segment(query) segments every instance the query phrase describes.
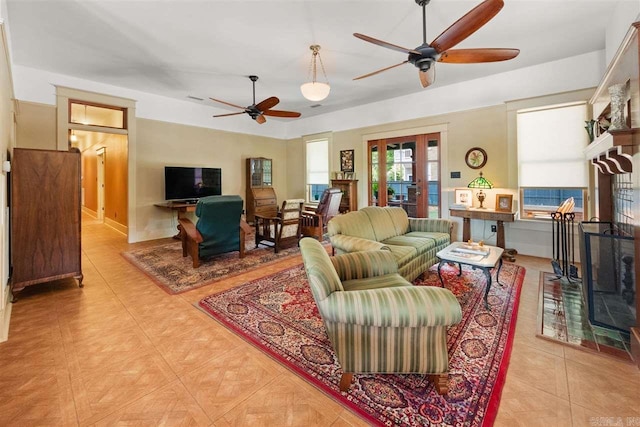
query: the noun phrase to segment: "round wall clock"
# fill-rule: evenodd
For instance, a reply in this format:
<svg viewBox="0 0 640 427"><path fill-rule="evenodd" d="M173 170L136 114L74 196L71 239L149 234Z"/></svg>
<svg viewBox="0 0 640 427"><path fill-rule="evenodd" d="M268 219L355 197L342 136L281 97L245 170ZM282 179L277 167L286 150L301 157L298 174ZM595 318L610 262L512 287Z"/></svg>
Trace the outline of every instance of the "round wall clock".
<svg viewBox="0 0 640 427"><path fill-rule="evenodd" d="M465 161L468 167L475 169L479 169L483 167L486 163L488 158L486 151L478 147L474 147L467 151L465 157Z"/></svg>

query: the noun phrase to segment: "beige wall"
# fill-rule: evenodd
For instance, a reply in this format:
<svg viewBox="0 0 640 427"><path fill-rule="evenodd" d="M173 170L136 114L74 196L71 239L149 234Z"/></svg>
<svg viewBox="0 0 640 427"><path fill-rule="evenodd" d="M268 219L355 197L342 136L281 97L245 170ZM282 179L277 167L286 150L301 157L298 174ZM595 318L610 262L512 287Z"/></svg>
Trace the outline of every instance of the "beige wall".
<svg viewBox="0 0 640 427"><path fill-rule="evenodd" d="M497 187L509 188L508 163L516 160L508 158L507 141L507 122L506 107L502 105L491 107L380 125L332 133L333 142L330 163L330 171L340 171L339 154L341 150L353 149L355 158L355 170L358 181L359 207L365 206L367 192L366 149L365 140L376 139L375 135L393 132L402 135L412 135L416 128L442 127L447 129L447 136L442 148L442 162L441 166L443 197L449 197L454 187L464 187L477 176L478 171L468 168L464 161L465 154L471 147L481 147L488 153L488 162L482 170L485 176ZM304 159L302 149L302 138L288 140L288 162L291 166L289 173L292 183L299 183L295 191L304 191ZM461 171L461 179L449 179L450 171ZM487 206L492 206L493 200L487 199ZM295 165L302 165L298 169Z"/></svg>
<svg viewBox="0 0 640 427"><path fill-rule="evenodd" d="M136 185L137 199L136 213L137 219L136 229L140 240L146 240L175 234L176 219L174 213L153 205L164 201L164 166L189 166L220 167L222 171L222 194L238 194L245 200L245 159L249 157L264 157L273 159L273 169L274 187L279 202L288 197L288 184L291 180L288 171L288 159L289 144L283 140L222 131L144 119L137 119L137 140ZM296 147L291 147L294 153Z"/></svg>
<svg viewBox="0 0 640 427"><path fill-rule="evenodd" d="M56 107L54 106L22 101L18 101L18 111L16 117L17 125L17 132L16 139L17 147L22 148L47 149L53 150L57 149L56 140Z"/></svg>

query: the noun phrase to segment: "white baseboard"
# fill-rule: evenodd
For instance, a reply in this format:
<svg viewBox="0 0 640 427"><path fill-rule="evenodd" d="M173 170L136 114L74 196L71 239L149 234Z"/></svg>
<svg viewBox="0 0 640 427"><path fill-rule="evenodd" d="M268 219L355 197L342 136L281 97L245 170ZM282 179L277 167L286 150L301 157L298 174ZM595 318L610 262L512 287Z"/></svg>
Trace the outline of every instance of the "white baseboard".
<svg viewBox="0 0 640 427"><path fill-rule="evenodd" d="M92 217L97 219L97 212L88 208L84 206L82 206L82 212Z"/></svg>
<svg viewBox="0 0 640 427"><path fill-rule="evenodd" d="M109 226L119 232L127 236L128 232L128 227L121 224L115 221L105 217L104 220L104 224Z"/></svg>

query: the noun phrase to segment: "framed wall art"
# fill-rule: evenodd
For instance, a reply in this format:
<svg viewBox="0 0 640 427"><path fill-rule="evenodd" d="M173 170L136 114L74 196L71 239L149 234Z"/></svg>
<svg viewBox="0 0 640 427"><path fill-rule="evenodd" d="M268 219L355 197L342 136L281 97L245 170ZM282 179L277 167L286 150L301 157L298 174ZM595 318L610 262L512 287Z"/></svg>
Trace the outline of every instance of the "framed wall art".
<svg viewBox="0 0 640 427"><path fill-rule="evenodd" d="M455 203L459 205L464 205L468 207L471 207L473 203L473 194L471 189L455 189Z"/></svg>
<svg viewBox="0 0 640 427"><path fill-rule="evenodd" d="M496 197L496 204L495 209L496 211L505 212L512 212L512 200L513 196L510 194L497 194Z"/></svg>
<svg viewBox="0 0 640 427"><path fill-rule="evenodd" d="M354 172L354 150L340 150L340 163L342 172Z"/></svg>
<svg viewBox="0 0 640 427"><path fill-rule="evenodd" d="M473 169L479 169L483 167L486 163L488 159L487 154L485 150L479 147L475 147L470 149L469 149L465 155L465 162L467 166Z"/></svg>

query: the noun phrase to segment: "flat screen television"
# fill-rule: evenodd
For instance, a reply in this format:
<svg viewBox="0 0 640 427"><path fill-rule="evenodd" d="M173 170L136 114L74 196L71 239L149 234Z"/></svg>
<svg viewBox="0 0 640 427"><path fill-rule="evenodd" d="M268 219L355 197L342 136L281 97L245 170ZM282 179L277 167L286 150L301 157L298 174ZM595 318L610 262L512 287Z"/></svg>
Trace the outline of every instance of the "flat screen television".
<svg viewBox="0 0 640 427"><path fill-rule="evenodd" d="M203 197L222 194L221 185L221 168L183 167L165 166L165 200L178 200L193 201Z"/></svg>

